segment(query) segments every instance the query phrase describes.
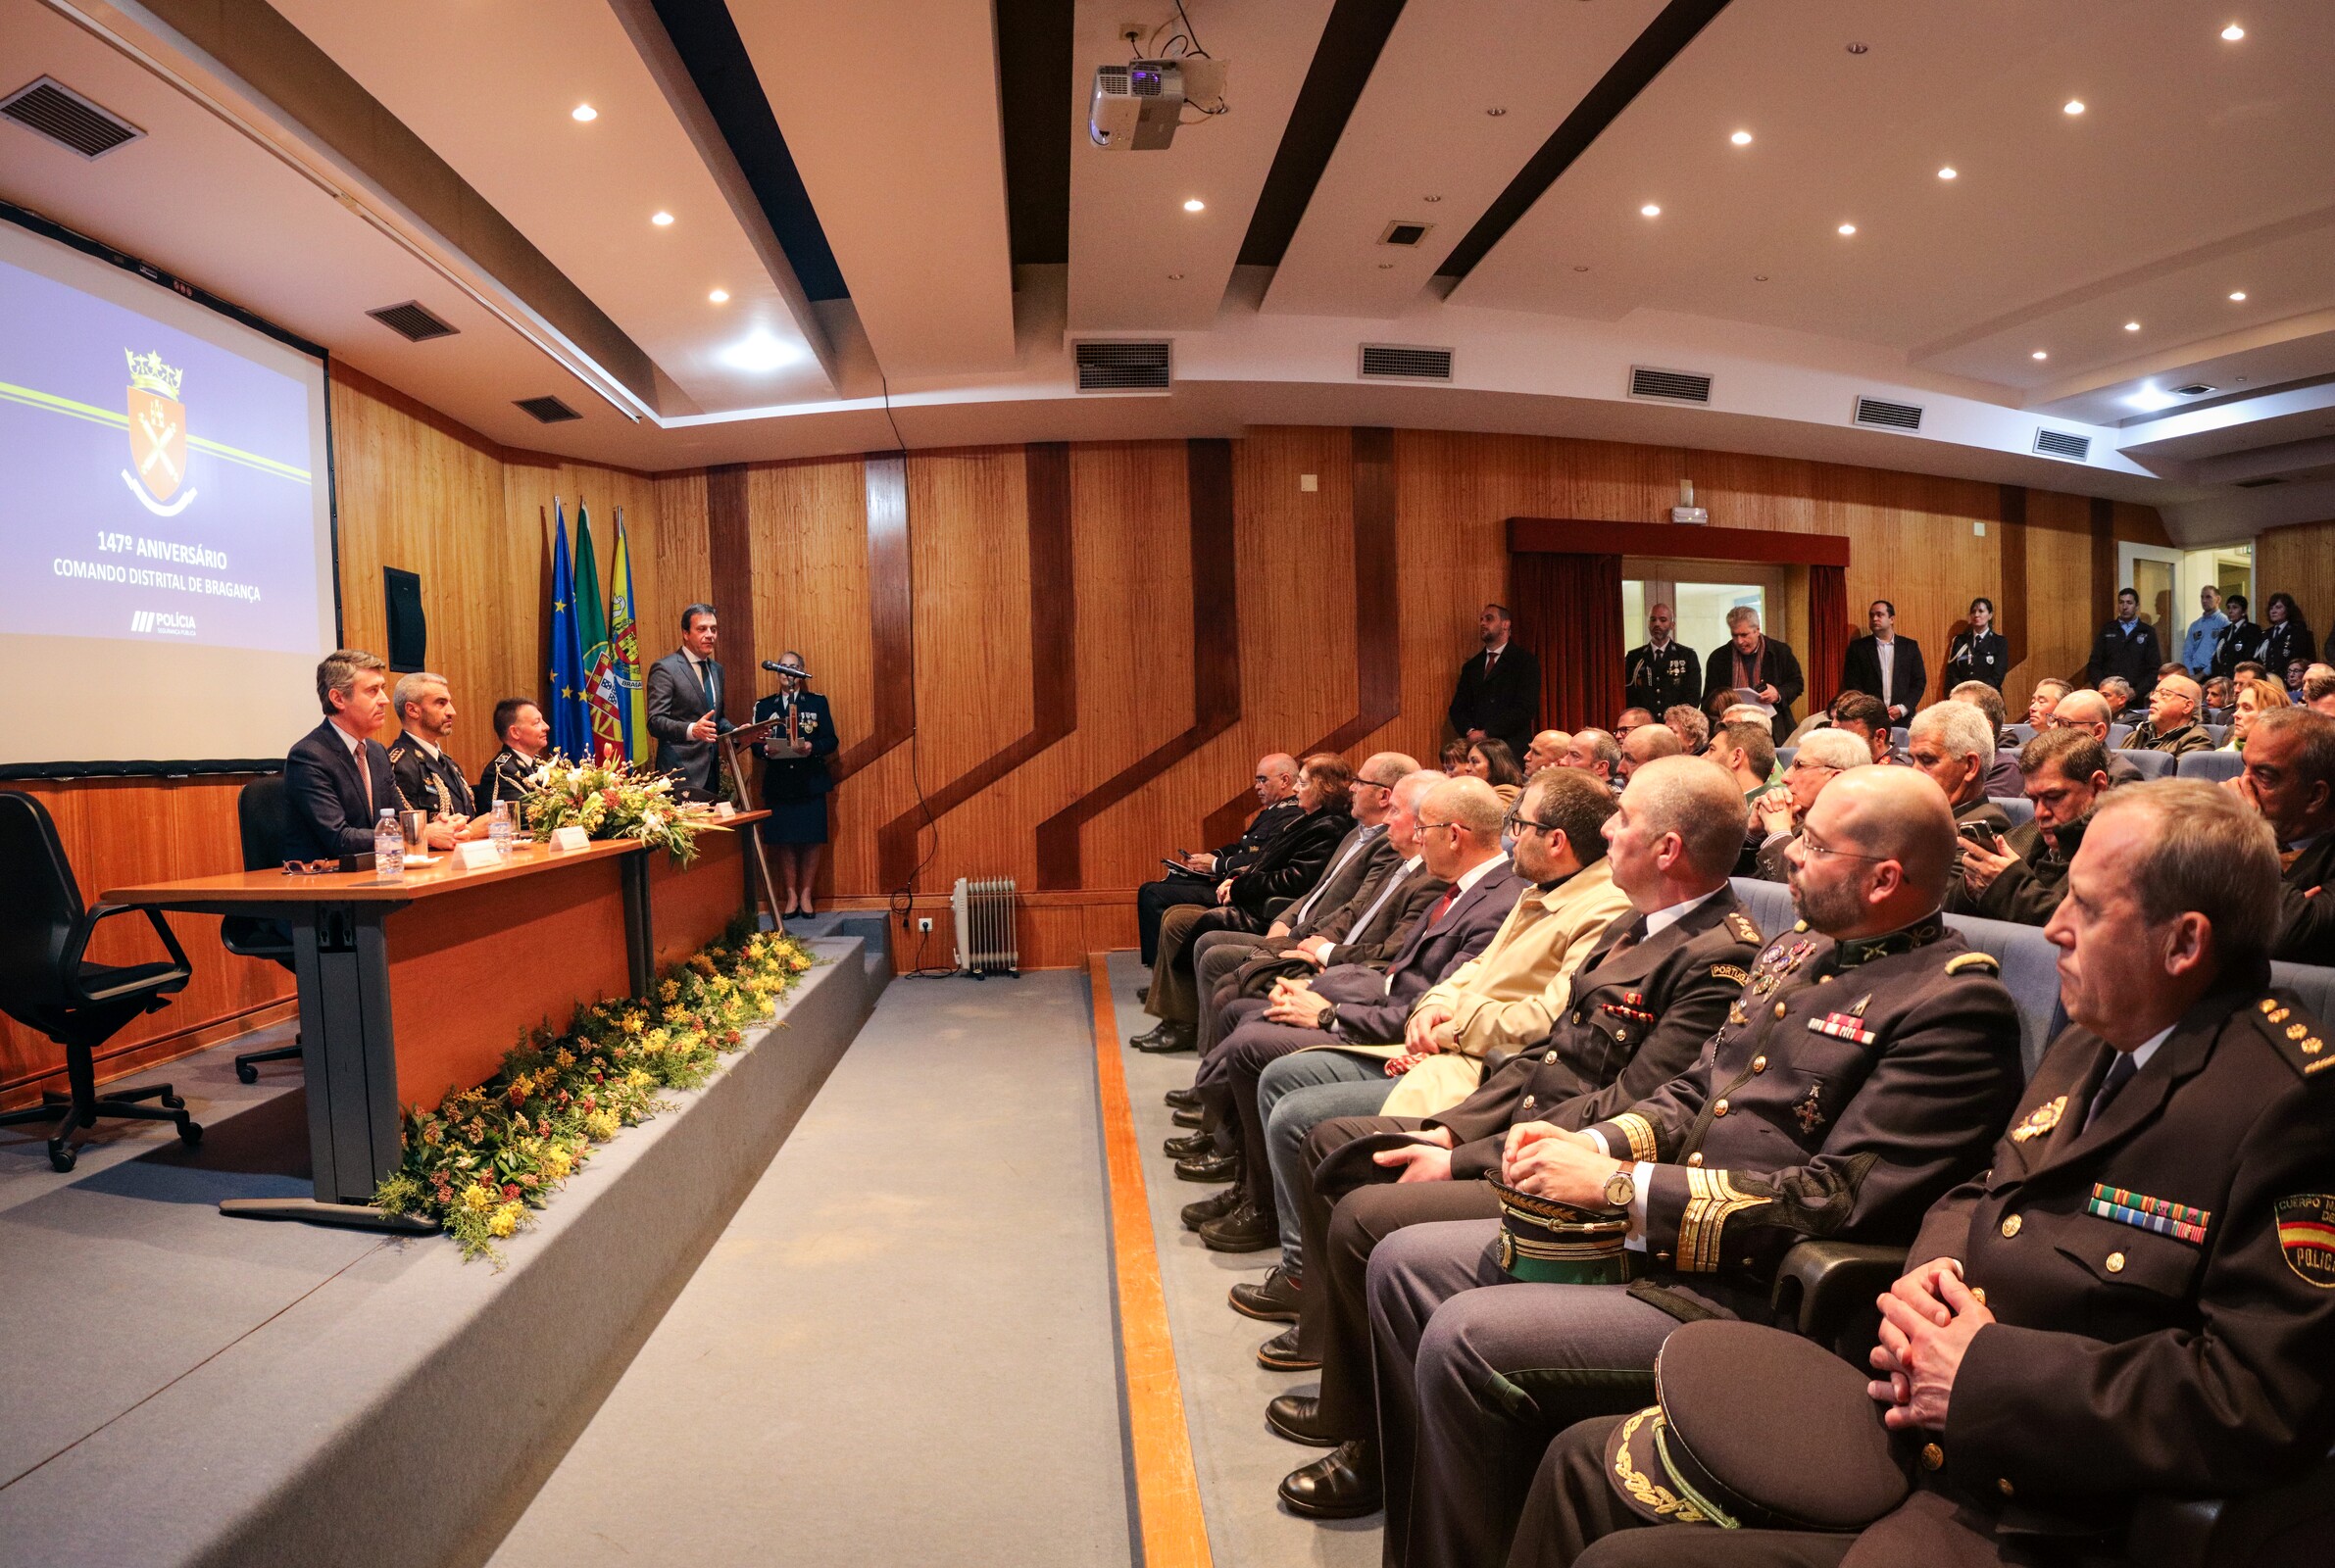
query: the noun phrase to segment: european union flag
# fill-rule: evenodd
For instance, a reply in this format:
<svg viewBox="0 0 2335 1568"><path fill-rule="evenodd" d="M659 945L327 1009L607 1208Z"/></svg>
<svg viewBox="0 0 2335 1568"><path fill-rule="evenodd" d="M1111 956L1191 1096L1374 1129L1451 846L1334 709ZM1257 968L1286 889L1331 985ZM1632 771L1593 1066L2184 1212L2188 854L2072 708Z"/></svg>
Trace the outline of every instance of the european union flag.
<svg viewBox="0 0 2335 1568"><path fill-rule="evenodd" d="M553 748L572 760L591 757L591 729L584 688L582 657L575 610L573 577L563 507L555 496L555 535L551 594L550 701L548 710Z"/></svg>

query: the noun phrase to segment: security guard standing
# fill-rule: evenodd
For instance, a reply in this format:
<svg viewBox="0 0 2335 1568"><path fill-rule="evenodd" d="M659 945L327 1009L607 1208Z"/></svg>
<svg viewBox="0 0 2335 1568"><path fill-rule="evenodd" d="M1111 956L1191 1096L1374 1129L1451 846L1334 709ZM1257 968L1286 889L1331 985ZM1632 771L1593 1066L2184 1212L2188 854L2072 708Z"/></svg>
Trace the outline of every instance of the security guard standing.
<svg viewBox="0 0 2335 1568"><path fill-rule="evenodd" d="M1614 1371L1647 1368L1678 1320L1715 1314L1764 1321L1777 1263L1793 1244L1811 1235L1873 1243L1909 1240L1927 1204L1977 1169L2019 1093L2018 1015L1990 956L1970 951L1938 917L1955 848L1951 815L1936 789L1909 770L1874 767L1846 773L1819 796L1790 853L1794 898L1808 923L1764 948L1727 1018L1690 1070L1639 1103L1577 1134L1544 1124L1511 1132L1501 1179L1528 1196L1628 1217L1629 1247L1643 1254L1635 1284L1596 1287L1516 1282L1500 1264L1502 1221L1410 1228L1379 1244L1367 1283L1380 1409L1389 1563L1440 1565L1499 1561L1523 1502L1538 1448L1565 1425L1644 1396Z"/></svg>
<svg viewBox="0 0 2335 1568"><path fill-rule="evenodd" d="M783 900L780 917L814 914L814 888L823 849L828 840L827 795L834 787L827 760L839 746L827 699L809 690L810 673L801 655L789 650L778 661L763 666L780 676L780 690L757 701L753 722L776 719L780 725L763 743L762 800L770 814L762 825L763 842L775 858Z"/></svg>
<svg viewBox="0 0 2335 1568"><path fill-rule="evenodd" d="M506 698L497 703L493 715L495 732L503 744L481 774L472 798L479 816L490 816L497 803L510 802L514 825L521 826L521 808L528 792L527 780L540 765L549 738L549 726L536 703L526 698Z"/></svg>
<svg viewBox="0 0 2335 1568"><path fill-rule="evenodd" d="M473 815L473 797L464 773L443 749L454 728L456 711L445 677L433 672L414 672L401 676L393 692L393 704L404 732L387 751L401 808L428 812L433 830L442 826L461 836L478 836L461 831ZM434 831L428 836L435 847L448 847L435 841L442 835Z"/></svg>
<svg viewBox="0 0 2335 1568"><path fill-rule="evenodd" d="M1648 618L1649 643L1629 651L1624 662L1627 706L1643 708L1658 718L1675 705L1696 706L1700 702L1704 667L1696 652L1673 640L1675 620L1671 605L1658 603L1650 608Z"/></svg>
<svg viewBox="0 0 2335 1568"><path fill-rule="evenodd" d="M1750 1455L1683 1511L1669 1473L1614 1475L1615 1418L1579 1423L1549 1447L1509 1559L1512 1568L1564 1568L1593 1540L1629 1529L1598 1554L1607 1567L1738 1562L1878 1565L2085 1560L2122 1555L2136 1500L2153 1495L2232 1497L2218 1524L2234 1539L2252 1539L2242 1494L2281 1485L2327 1453L2335 1420L2325 1382L2335 1351L2335 1124L2328 1111L2335 1034L2290 994L2265 984L2277 857L2270 831L2236 799L2198 780L2167 780L2115 791L2104 802L2069 873L2075 892L2046 930L2059 949L2069 1028L2047 1054L1986 1169L1933 1205L1887 1298L1871 1387L1894 1444L1871 1421L1829 1423L1837 1454L1796 1457L1797 1480ZM1758 1389L1756 1349L1735 1379L1721 1366L1674 1389L1665 1358L1663 1408L1690 1396L1722 1449L1738 1428L1771 1435L1813 1425L1809 1401L1788 1389ZM1741 1524L1773 1525L1777 1498L1821 1476L1886 1476L1893 1459L1911 1477L1822 1535L1805 1534L1810 1507L1785 1508L1784 1528L1710 1529L1702 1501ZM2324 1540L2324 1496L2279 1503L2285 1541Z"/></svg>

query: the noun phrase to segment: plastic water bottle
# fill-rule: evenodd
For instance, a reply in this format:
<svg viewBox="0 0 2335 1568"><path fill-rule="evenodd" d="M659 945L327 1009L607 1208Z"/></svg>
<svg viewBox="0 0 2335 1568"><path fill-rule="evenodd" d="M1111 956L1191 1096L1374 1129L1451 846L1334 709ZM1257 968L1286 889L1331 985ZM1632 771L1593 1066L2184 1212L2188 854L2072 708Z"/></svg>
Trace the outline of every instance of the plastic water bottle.
<svg viewBox="0 0 2335 1568"><path fill-rule="evenodd" d="M513 855L515 828L511 811L511 802L498 799L493 805L489 827L489 838L499 858L507 859Z"/></svg>
<svg viewBox="0 0 2335 1568"><path fill-rule="evenodd" d="M379 813L373 833L376 875L386 878L401 878L404 872L405 840L395 810L385 808Z"/></svg>

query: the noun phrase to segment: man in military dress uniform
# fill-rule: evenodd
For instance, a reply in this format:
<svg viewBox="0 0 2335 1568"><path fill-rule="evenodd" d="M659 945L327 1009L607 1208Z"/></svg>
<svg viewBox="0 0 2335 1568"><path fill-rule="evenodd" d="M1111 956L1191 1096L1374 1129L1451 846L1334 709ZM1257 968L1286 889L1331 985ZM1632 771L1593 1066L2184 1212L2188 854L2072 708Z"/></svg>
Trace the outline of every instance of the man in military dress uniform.
<svg viewBox="0 0 2335 1568"><path fill-rule="evenodd" d="M1819 796L1791 854L1793 895L1805 925L1764 949L1748 984L1692 1069L1648 1099L1579 1133L1540 1123L1510 1132L1501 1179L1527 1194L1582 1208L1625 1213L1640 1277L1628 1287L1515 1283L1500 1266L1498 1219L1411 1227L1378 1244L1367 1277L1392 1564L1494 1562L1505 1550L1544 1440L1579 1418L1642 1396L1650 1383L1615 1375L1650 1367L1678 1320L1712 1314L1765 1320L1777 1263L1805 1236L1888 1244L1911 1239L1929 1203L1975 1171L2019 1093L2019 1019L1990 956L1970 951L1938 917L1954 852L1952 819L1934 787L1909 770L1869 767L1844 774Z"/></svg>
<svg viewBox="0 0 2335 1568"><path fill-rule="evenodd" d="M1703 665L1697 652L1673 640L1675 619L1671 605L1657 603L1648 612L1649 643L1629 651L1625 658L1626 704L1655 715L1676 705L1697 706L1702 696Z"/></svg>
<svg viewBox="0 0 2335 1568"><path fill-rule="evenodd" d="M415 672L401 676L393 692L393 704L404 732L387 750L401 809L426 811L433 827L443 825L459 837L476 837L479 830L466 827L474 813L472 790L460 768L442 748L452 735L457 713L445 676L432 672Z"/></svg>
<svg viewBox="0 0 2335 1568"><path fill-rule="evenodd" d="M528 791L527 780L540 765L549 740L549 726L537 704L526 698L506 698L497 703L492 718L501 747L482 773L472 797L479 815L490 816L497 802L510 802L514 825L523 827L519 810Z"/></svg>
<svg viewBox="0 0 2335 1568"><path fill-rule="evenodd" d="M1217 884L1225 877L1246 871L1270 841L1304 814L1295 800L1298 764L1289 754L1268 754L1258 762L1253 782L1262 808L1236 840L1215 851L1194 852L1183 857L1186 874L1170 875L1142 885L1137 896L1140 957L1147 969L1156 961L1159 925L1167 909L1183 905L1213 906L1217 901Z"/></svg>
<svg viewBox="0 0 2335 1568"><path fill-rule="evenodd" d="M2335 1417L2326 1383L2335 1358L2335 1032L2267 979L2278 877L2273 835L2237 801L2201 781L2172 779L2119 789L2104 802L2068 874L2072 892L2049 924L2072 1026L2052 1046L1985 1169L1931 1208L1908 1255L1913 1265L1886 1296L1872 1387L1913 1487L1858 1533L1814 1534L1655 1522L1623 1504L1607 1472L1608 1420L1584 1421L1550 1446L1515 1542L1511 1568L1564 1568L1601 1537L1600 1568L1742 1563L1913 1565L2072 1561L2122 1555L2141 1497L2239 1495L2281 1484L2328 1452ZM1766 1433L1793 1426L1798 1404L1786 1392L1742 1404L1739 1422ZM1886 1439L1868 1425L1836 1438L1859 1460ZM1730 1398L1727 1386L1671 1389L1662 1397ZM1675 1492L1656 1514L1684 1521ZM1764 1479L1755 1464L1738 1471L1752 1493Z"/></svg>

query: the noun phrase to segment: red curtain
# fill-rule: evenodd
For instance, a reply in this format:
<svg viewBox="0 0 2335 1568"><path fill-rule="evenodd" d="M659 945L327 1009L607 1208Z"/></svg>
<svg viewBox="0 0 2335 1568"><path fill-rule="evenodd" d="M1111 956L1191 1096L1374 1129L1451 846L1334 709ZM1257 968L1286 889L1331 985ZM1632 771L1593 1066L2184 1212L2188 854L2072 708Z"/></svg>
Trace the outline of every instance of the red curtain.
<svg viewBox="0 0 2335 1568"><path fill-rule="evenodd" d="M1543 671L1538 727L1569 730L1613 725L1624 700L1621 556L1524 552L1512 557L1515 633L1534 656Z"/></svg>
<svg viewBox="0 0 2335 1568"><path fill-rule="evenodd" d="M1803 671L1808 686L1808 714L1828 706L1838 693L1842 666L1851 632L1846 600L1846 574L1845 567L1819 564L1809 566L1811 607L1810 637Z"/></svg>

